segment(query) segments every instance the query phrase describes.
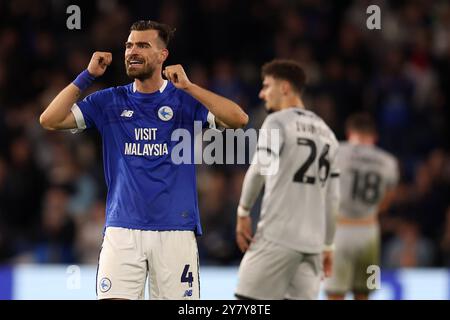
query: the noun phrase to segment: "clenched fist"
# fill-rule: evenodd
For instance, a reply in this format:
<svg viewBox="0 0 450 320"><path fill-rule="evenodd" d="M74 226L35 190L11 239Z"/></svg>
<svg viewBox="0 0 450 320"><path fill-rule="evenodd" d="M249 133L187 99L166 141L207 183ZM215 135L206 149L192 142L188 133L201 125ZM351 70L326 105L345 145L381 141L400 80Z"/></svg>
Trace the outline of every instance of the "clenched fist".
<svg viewBox="0 0 450 320"><path fill-rule="evenodd" d="M95 77L99 77L99 76L103 75L107 67L111 64L112 60L112 54L109 52L94 52L87 68L88 72Z"/></svg>
<svg viewBox="0 0 450 320"><path fill-rule="evenodd" d="M175 87L181 89L187 89L191 83L186 74L183 68L179 63L178 65L174 65L168 66L164 69L163 73L164 75L168 80L172 82Z"/></svg>

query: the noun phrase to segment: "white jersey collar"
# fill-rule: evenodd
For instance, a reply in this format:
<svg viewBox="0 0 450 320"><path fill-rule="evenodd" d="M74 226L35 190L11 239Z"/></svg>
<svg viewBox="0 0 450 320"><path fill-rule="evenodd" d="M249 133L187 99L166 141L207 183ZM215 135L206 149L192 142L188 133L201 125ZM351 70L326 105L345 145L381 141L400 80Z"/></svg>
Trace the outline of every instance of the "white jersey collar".
<svg viewBox="0 0 450 320"><path fill-rule="evenodd" d="M164 80L162 85L159 89L159 92L162 93L165 89L167 87L168 81L166 80ZM135 82L133 82L132 87L133 92L134 94L137 90L136 87Z"/></svg>

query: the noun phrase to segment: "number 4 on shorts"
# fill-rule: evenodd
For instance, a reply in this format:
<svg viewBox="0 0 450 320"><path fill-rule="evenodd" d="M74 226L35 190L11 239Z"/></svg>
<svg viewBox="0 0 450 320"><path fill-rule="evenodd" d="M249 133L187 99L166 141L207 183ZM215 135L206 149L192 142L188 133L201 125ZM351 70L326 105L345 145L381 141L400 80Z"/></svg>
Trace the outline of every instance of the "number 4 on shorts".
<svg viewBox="0 0 450 320"><path fill-rule="evenodd" d="M189 283L189 286L192 286L193 278L192 272L189 272L189 269L190 265L188 264L187 263L184 267L184 269L181 276L181 281L182 283L187 282Z"/></svg>

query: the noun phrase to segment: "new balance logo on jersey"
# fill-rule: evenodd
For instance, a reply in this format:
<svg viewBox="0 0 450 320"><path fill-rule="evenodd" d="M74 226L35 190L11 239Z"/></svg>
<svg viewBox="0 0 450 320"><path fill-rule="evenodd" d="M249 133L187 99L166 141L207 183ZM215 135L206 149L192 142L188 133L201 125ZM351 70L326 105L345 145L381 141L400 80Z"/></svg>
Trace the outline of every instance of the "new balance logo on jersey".
<svg viewBox="0 0 450 320"><path fill-rule="evenodd" d="M184 297L191 297L193 293L191 288L190 290L186 290L183 296Z"/></svg>
<svg viewBox="0 0 450 320"><path fill-rule="evenodd" d="M121 113L121 117L125 117L129 118L132 117L134 111L129 110L125 110Z"/></svg>

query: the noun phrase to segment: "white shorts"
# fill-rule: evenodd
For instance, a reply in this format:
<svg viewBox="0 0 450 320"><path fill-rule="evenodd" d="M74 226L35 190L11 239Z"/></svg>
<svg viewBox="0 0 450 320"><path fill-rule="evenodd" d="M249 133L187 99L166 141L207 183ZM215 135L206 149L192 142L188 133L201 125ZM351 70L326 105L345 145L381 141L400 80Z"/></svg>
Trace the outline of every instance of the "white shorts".
<svg viewBox="0 0 450 320"><path fill-rule="evenodd" d="M105 232L99 260L96 285L98 299L144 299L145 285L148 276L150 299L170 299L174 300L191 299L200 299L200 293L198 255L196 239L193 231L146 231L112 227L108 227Z"/></svg>
<svg viewBox="0 0 450 320"><path fill-rule="evenodd" d="M308 254L299 252L282 246L265 239L262 236L256 235L252 244L245 254L239 269L238 282L237 288L235 293L238 298L260 299L265 300L269 299L273 300L278 299L299 299L312 300L317 299L319 294L322 271L322 254Z"/></svg>
<svg viewBox="0 0 450 320"><path fill-rule="evenodd" d="M336 249L334 254L334 258L332 276L325 280L325 291L330 294L344 295L349 292L364 294L369 294L371 290L367 287L367 280L369 276L366 269L371 265L379 266L379 249L380 245L379 230L377 225L362 226L338 225L335 237L335 243Z"/></svg>

